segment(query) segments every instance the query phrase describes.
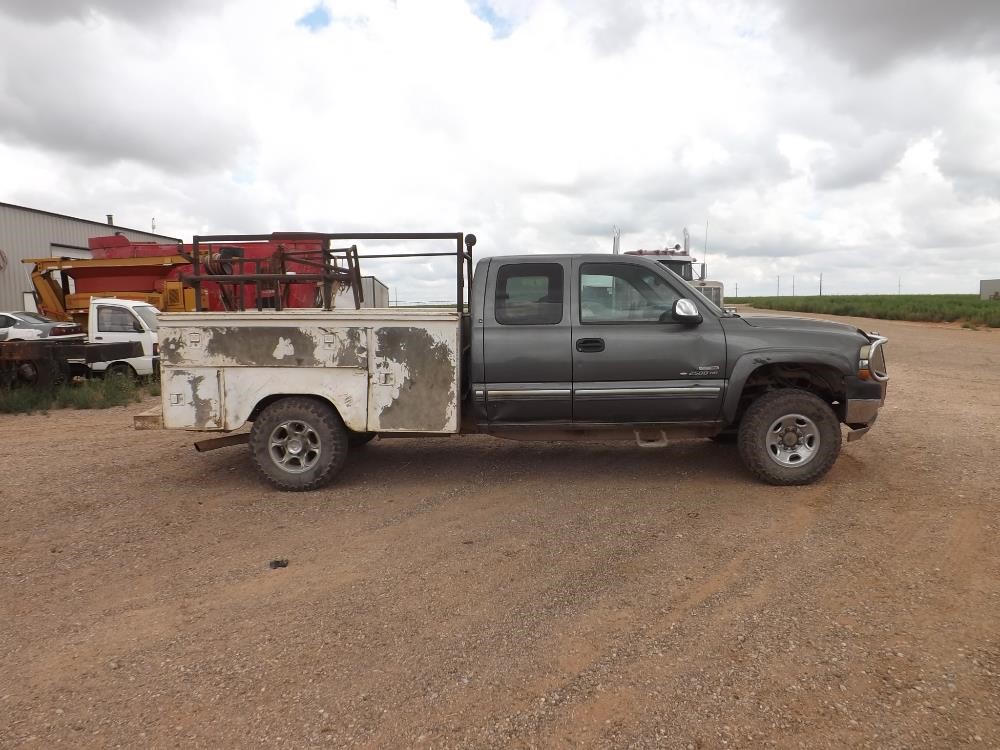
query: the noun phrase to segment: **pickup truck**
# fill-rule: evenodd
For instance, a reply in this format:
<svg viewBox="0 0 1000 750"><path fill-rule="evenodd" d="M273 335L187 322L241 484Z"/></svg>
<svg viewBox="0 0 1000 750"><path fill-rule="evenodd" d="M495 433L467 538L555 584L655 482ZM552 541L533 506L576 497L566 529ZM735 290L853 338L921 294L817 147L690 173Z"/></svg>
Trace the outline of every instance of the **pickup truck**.
<svg viewBox="0 0 1000 750"><path fill-rule="evenodd" d="M88 327L88 340L93 342L114 343L137 343L141 348L142 356L96 362L90 365L91 372L99 375L118 374L133 377L149 377L155 375L159 368L157 321L158 310L148 303L127 299L108 297L92 297L89 304Z"/></svg>
<svg viewBox="0 0 1000 750"><path fill-rule="evenodd" d="M282 490L313 490L327 483L343 468L352 450L373 439L477 433L524 440L629 440L644 448L664 446L672 439L711 438L735 440L746 468L758 479L778 486L814 483L832 467L841 449L843 423L851 441L867 433L885 400L888 378L882 337L845 324L785 316L737 315L720 309L681 278L652 259L625 255L523 255L480 259L471 275L474 235L411 235L456 240L458 304L452 309L301 309L174 313L159 316L162 413L136 418L136 426L231 433L251 423L251 430L200 442L200 450L247 442L260 475ZM327 240L349 235L314 235Z"/></svg>

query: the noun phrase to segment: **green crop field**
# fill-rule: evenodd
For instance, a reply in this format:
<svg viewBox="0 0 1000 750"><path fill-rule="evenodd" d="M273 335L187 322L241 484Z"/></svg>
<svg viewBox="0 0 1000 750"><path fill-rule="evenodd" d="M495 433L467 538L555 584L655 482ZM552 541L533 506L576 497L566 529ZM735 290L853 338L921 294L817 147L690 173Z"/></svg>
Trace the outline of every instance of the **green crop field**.
<svg viewBox="0 0 1000 750"><path fill-rule="evenodd" d="M935 294L931 295L853 295L831 296L796 296L727 298L726 304L749 304L756 308L800 312L912 321L947 322L960 321L970 326L1000 327L1000 300L984 301L977 295Z"/></svg>

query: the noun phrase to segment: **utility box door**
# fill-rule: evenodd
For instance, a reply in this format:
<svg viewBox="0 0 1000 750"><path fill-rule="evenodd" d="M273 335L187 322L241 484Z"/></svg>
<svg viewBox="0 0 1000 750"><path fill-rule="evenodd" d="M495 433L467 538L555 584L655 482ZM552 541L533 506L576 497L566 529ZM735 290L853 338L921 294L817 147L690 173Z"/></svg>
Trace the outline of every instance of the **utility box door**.
<svg viewBox="0 0 1000 750"><path fill-rule="evenodd" d="M202 368L172 369L163 371L161 385L162 393L164 427L168 429L183 429L206 430L222 428L222 401L220 383L221 374L219 368Z"/></svg>
<svg viewBox="0 0 1000 750"><path fill-rule="evenodd" d="M370 348L373 352L373 365L370 374L368 429L374 432L422 432L457 433L459 428L459 363L460 359L459 326L453 321L422 320L417 323L383 324L372 327Z"/></svg>

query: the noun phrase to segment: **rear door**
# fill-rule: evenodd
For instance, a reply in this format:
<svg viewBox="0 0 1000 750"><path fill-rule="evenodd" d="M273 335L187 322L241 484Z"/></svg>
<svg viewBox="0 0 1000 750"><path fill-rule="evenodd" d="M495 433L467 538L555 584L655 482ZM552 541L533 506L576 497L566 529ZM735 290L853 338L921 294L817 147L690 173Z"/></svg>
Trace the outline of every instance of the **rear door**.
<svg viewBox="0 0 1000 750"><path fill-rule="evenodd" d="M483 320L485 398L488 421L492 424L567 423L572 420L572 395L571 314L567 289L571 275L571 260L518 261L497 259L498 270L489 274Z"/></svg>
<svg viewBox="0 0 1000 750"><path fill-rule="evenodd" d="M669 317L674 301L686 295L685 290L654 264L618 258L609 261L580 259L573 261L575 302L573 306L574 421L578 423L641 423L707 421L717 420L721 407L726 366L724 334L719 320L699 299L692 300L702 310L703 322L695 326L672 322Z"/></svg>

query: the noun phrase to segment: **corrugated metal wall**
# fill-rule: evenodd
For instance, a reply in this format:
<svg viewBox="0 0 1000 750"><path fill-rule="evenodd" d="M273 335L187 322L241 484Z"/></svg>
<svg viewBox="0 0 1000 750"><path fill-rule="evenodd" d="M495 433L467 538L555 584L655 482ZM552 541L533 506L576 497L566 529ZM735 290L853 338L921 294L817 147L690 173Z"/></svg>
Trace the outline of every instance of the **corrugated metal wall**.
<svg viewBox="0 0 1000 750"><path fill-rule="evenodd" d="M7 258L7 265L0 273L0 311L23 309L23 293L31 291L30 275L30 265L22 263L22 259L52 256L52 243L86 248L90 237L113 234L117 231L132 240L142 241L169 242L174 238L115 226L100 222L83 220L6 204L0 202L0 246Z"/></svg>

